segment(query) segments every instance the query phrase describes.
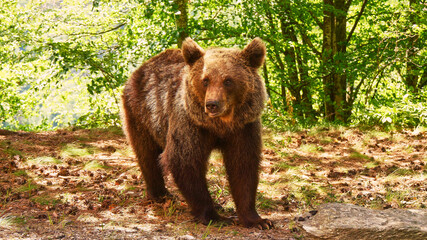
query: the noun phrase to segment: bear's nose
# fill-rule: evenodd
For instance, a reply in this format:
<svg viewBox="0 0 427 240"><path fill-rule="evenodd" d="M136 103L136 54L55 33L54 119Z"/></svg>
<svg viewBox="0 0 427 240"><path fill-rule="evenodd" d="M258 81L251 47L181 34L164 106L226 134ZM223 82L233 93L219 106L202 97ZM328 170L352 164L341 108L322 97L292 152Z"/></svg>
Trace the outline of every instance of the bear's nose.
<svg viewBox="0 0 427 240"><path fill-rule="evenodd" d="M205 105L206 105L206 108L209 112L213 113L218 112L219 108L219 102L217 101L207 101Z"/></svg>

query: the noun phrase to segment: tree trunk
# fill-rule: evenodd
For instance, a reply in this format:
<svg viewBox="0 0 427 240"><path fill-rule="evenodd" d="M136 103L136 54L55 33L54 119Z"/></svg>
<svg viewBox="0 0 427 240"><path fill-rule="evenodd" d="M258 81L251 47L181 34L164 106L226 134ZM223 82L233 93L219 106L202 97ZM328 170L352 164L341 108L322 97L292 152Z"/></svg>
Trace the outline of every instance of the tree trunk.
<svg viewBox="0 0 427 240"><path fill-rule="evenodd" d="M266 62L264 62L263 67L264 83L265 81L266 90L269 98L271 98L270 81L269 83L268 71Z"/></svg>
<svg viewBox="0 0 427 240"><path fill-rule="evenodd" d="M178 33L178 43L177 41L178 48L181 48L182 44L182 43L188 35L187 29L188 21L187 8L187 4L188 0L174 0L174 2L177 6L179 12L175 14L176 18L176 22Z"/></svg>
<svg viewBox="0 0 427 240"><path fill-rule="evenodd" d="M335 21L334 16L331 10L333 7L333 0L323 0L324 6L323 15L324 13L323 32L322 57L322 66L324 74L323 78L324 100L324 117L329 121L335 121L334 98L335 100L334 91L334 80L333 82L334 70L332 64L333 57L335 53L333 47L334 37Z"/></svg>
<svg viewBox="0 0 427 240"><path fill-rule="evenodd" d="M347 77L345 72L347 68L346 53L346 31L347 21L346 14L347 16L346 1L344 0L335 0L335 7L337 11L337 14L335 14L335 38L333 44L334 48L337 48L336 52L337 56L334 61L334 65L337 70L333 73L334 83L334 94L335 120L338 120L342 122L347 122L349 117L347 107Z"/></svg>
<svg viewBox="0 0 427 240"><path fill-rule="evenodd" d="M347 37L347 14L352 1L350 0L323 0L324 5L323 16L324 14L323 31L322 58L322 68L324 72L323 80L324 96L325 119L331 121L338 120L342 122L347 123L351 114L352 105L354 101L350 96L350 92L353 87L353 82L347 80L347 70L348 72L346 47L354 32L367 4L368 0L364 0L350 32Z"/></svg>

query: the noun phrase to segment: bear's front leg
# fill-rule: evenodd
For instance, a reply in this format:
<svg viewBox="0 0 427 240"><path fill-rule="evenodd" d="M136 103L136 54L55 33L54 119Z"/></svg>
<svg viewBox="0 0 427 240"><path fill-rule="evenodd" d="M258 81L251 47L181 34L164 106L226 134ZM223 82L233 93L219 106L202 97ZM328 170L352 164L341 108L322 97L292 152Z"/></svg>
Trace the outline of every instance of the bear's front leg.
<svg viewBox="0 0 427 240"><path fill-rule="evenodd" d="M161 161L172 174L174 180L189 206L193 215L197 220L206 225L213 221L224 220L215 212L213 201L208 190L206 178L208 157L213 147L208 137L203 135L200 130L191 128L183 124L179 127L172 128L168 134L167 143Z"/></svg>
<svg viewBox="0 0 427 240"><path fill-rule="evenodd" d="M261 229L270 229L274 227L273 223L267 219L262 219L258 214L255 208L255 204L257 189L259 178L259 167L261 159L262 142L261 137L261 126L260 122L254 122L246 125L243 129L236 131L225 139L221 147L224 157L224 161L233 198L236 206L239 219L242 224L247 227L257 227Z"/></svg>

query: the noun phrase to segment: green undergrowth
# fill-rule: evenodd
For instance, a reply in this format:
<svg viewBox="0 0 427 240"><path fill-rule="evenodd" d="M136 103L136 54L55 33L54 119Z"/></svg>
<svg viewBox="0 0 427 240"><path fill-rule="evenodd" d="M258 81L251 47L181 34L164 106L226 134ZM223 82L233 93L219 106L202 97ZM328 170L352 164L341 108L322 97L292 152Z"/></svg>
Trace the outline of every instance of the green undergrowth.
<svg viewBox="0 0 427 240"><path fill-rule="evenodd" d="M56 158L47 156L43 156L41 157L31 158L27 160L27 163L30 165L34 164L39 165L57 165L62 163L62 161Z"/></svg>
<svg viewBox="0 0 427 240"><path fill-rule="evenodd" d="M76 144L72 143L70 144L66 144L62 149L60 154L62 158L73 157L83 157L88 156L94 154L97 150L97 149L91 146L83 144Z"/></svg>
<svg viewBox="0 0 427 240"><path fill-rule="evenodd" d="M96 160L93 160L85 163L83 168L84 170L95 171L99 169L110 169L113 167L109 166L108 166L101 162Z"/></svg>

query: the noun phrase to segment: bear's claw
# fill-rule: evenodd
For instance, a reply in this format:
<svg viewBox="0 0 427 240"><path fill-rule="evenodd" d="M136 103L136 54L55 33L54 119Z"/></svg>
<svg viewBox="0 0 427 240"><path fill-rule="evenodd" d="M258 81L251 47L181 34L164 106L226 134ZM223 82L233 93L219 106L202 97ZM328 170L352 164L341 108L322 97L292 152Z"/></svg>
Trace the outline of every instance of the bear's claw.
<svg viewBox="0 0 427 240"><path fill-rule="evenodd" d="M255 224L255 225L258 229L262 230L266 230L275 228L273 222L267 219L260 219L262 220Z"/></svg>

